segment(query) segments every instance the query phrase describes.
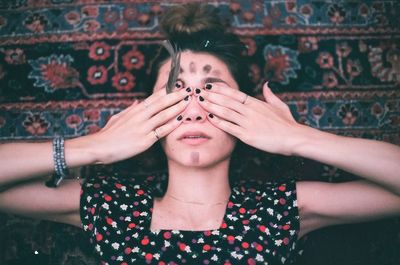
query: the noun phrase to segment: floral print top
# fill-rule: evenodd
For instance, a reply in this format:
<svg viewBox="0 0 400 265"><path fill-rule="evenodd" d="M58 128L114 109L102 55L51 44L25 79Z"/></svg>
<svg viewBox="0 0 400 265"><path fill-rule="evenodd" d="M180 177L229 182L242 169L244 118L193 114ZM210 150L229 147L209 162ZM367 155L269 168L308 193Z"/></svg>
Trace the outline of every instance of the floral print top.
<svg viewBox="0 0 400 265"><path fill-rule="evenodd" d="M299 219L296 196L295 181L284 183L262 183L254 181L242 181L233 186L222 224L219 229L206 231L162 230L150 231L153 202L154 197L161 197L166 186L167 179L166 175L130 178L124 178L116 174L111 176L101 175L86 180L82 187L81 198L81 218L84 229L89 236L92 244L102 263L123 265L130 264L225 264L291 264L295 255L299 225Z"/></svg>

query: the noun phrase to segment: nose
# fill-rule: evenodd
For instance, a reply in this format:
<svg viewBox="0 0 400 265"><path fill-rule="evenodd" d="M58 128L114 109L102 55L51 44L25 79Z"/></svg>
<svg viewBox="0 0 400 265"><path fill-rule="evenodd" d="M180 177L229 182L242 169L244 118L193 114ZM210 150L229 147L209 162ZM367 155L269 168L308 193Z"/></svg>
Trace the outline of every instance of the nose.
<svg viewBox="0 0 400 265"><path fill-rule="evenodd" d="M198 101L198 97L194 95L191 95L191 101L183 114L183 123L203 122L206 120L206 116L207 114L205 110L201 107Z"/></svg>

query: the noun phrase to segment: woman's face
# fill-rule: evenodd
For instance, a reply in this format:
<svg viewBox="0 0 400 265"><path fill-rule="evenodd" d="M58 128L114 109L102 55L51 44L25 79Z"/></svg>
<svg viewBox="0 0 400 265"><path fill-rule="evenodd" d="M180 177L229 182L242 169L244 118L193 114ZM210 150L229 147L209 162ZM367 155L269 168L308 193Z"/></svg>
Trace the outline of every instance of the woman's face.
<svg viewBox="0 0 400 265"><path fill-rule="evenodd" d="M194 94L188 106L182 114L183 118L182 124L168 135L160 141L169 161L175 163L186 166L208 167L229 159L237 139L214 126L208 121L207 117L208 113L202 108L198 102L198 97ZM181 62L180 60L181 71L177 79L178 89L185 89L189 87L194 91L197 88L203 90L206 83L211 83L226 86L226 89L238 89L238 86L225 64L220 60L212 55L205 53L195 53L190 51L186 51L181 54ZM155 86L154 91L165 88L168 78L170 67L170 60L169 60L161 66Z"/></svg>

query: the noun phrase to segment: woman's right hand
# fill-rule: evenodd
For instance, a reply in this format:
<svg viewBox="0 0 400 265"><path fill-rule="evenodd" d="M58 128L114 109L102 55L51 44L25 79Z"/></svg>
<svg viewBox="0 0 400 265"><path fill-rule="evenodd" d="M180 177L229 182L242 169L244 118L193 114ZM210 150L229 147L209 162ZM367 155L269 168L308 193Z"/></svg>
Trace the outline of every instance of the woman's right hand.
<svg viewBox="0 0 400 265"><path fill-rule="evenodd" d="M150 96L140 103L136 102L124 110L117 114L112 116L104 127L99 131L89 136L96 157L95 162L107 164L130 158L143 152L149 148L159 139L167 135L180 125L182 121L182 116L177 116L184 111L190 101L192 92L183 89L167 94L165 89L161 89Z"/></svg>

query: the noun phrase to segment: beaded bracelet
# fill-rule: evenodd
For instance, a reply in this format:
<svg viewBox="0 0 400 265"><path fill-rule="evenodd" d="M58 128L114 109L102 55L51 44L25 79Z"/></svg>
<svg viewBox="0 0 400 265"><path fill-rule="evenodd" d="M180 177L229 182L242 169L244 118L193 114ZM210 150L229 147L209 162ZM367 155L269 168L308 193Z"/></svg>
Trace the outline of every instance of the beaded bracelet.
<svg viewBox="0 0 400 265"><path fill-rule="evenodd" d="M50 180L46 182L46 186L51 187L58 187L61 182L69 173L69 172L68 168L66 164L65 157L64 138L60 136L58 136L53 139L52 145L53 151L54 170L55 172Z"/></svg>

